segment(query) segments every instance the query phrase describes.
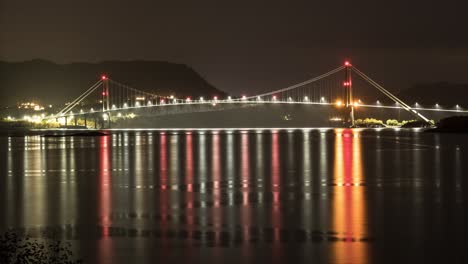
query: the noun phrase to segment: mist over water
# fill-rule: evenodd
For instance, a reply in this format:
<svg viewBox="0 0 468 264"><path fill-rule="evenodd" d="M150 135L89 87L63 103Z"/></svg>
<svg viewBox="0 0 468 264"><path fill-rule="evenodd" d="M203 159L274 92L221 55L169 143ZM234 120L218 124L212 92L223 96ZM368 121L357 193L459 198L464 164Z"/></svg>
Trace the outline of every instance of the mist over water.
<svg viewBox="0 0 468 264"><path fill-rule="evenodd" d="M283 263L287 261L330 263L460 263L467 260L466 237L468 136L461 134L441 134L423 133L417 130L302 129L290 130L277 130L112 131L109 135L100 137L0 137L0 209L0 231L12 228L36 237L43 237L50 233L56 234L60 239L73 241L74 252L88 263L217 262L229 263L258 262Z"/></svg>

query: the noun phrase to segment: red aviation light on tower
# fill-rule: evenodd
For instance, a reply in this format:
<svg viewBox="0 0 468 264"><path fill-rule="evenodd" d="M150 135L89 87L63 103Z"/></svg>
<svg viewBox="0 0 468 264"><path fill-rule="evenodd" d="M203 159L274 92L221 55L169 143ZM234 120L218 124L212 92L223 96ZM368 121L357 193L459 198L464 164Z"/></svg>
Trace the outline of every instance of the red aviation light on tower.
<svg viewBox="0 0 468 264"><path fill-rule="evenodd" d="M344 66L348 67L352 65L351 64L349 61L345 61Z"/></svg>
<svg viewBox="0 0 468 264"><path fill-rule="evenodd" d="M101 80L106 80L109 78L105 75L102 75L101 78Z"/></svg>

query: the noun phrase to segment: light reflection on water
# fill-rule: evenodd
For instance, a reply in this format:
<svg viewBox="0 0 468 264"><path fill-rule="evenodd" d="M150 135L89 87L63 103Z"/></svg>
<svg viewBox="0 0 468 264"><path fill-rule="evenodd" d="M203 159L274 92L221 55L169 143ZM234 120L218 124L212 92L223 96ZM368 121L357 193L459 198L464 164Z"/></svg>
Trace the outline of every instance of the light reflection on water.
<svg viewBox="0 0 468 264"><path fill-rule="evenodd" d="M344 130L337 130L335 145L334 178L337 185L333 199L332 208L332 217L333 221L332 228L338 237L342 237L343 245L338 243L334 244L334 249L332 255L339 262L350 261L358 263L366 263L368 259L367 243L358 243L368 235L365 229L367 226L366 207L363 187L361 184L365 178L363 174L362 165L361 140L358 131Z"/></svg>
<svg viewBox="0 0 468 264"><path fill-rule="evenodd" d="M0 177L0 203L3 212L0 223L0 229L15 228L38 237L54 231L61 238L75 241L75 249L90 263L127 263L132 260L146 262L157 257L160 261L207 260L223 260L234 263L250 258L275 262L286 260L349 263L406 261L410 259L433 261L440 260L429 250L437 247L456 261L464 257L462 231L466 229L465 218L466 166L468 143L464 135L451 136L388 130L312 130L278 131L113 131L109 136L47 138L38 136L0 137L2 173ZM447 241L454 245L446 249Z"/></svg>

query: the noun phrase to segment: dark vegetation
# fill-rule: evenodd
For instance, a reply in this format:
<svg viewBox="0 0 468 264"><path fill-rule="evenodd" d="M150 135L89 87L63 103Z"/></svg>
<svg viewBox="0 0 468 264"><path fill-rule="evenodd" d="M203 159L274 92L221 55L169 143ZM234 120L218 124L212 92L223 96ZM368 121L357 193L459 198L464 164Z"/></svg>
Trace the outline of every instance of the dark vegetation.
<svg viewBox="0 0 468 264"><path fill-rule="evenodd" d="M402 125L401 128L427 128L432 127L432 124L429 123L424 121L418 120L412 120Z"/></svg>
<svg viewBox="0 0 468 264"><path fill-rule="evenodd" d="M376 119L372 118L367 118L363 119L356 119L355 122L355 127L360 127L365 128L363 127L370 128L375 128L384 127L383 121L381 120Z"/></svg>
<svg viewBox="0 0 468 264"><path fill-rule="evenodd" d="M401 120L401 122L395 119L388 119L385 121L373 118L367 118L363 119L356 119L355 122L355 127L366 128L373 128L390 127L413 128L425 128L432 127L432 124L429 123L424 121L414 120Z"/></svg>
<svg viewBox="0 0 468 264"><path fill-rule="evenodd" d="M41 240L33 239L27 236L19 235L13 231L8 231L0 236L0 264L24 264L28 263L43 264L74 264L83 263L83 261L74 259L70 243L66 243L59 240L51 239L45 239Z"/></svg>

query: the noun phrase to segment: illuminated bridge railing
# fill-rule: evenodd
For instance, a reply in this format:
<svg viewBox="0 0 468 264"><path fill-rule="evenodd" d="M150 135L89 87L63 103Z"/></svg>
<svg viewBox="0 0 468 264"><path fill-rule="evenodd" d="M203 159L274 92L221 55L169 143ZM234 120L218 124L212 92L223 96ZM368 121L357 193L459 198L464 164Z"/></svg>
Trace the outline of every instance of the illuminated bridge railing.
<svg viewBox="0 0 468 264"><path fill-rule="evenodd" d="M222 105L261 105L272 104L307 105L317 105L328 106L338 108L343 107L342 103L338 102L331 103L324 100L320 102L313 102L305 100L303 101L295 101L261 100L263 99L257 100L227 99L225 100L193 100L189 102L182 102L178 101L174 103L151 104L132 106L121 107L119 108L115 106L108 110L103 111L90 109L87 111L81 110L77 112L72 111L66 115L60 116L53 116L56 118L65 117L65 116L69 117L102 113L116 113L126 111L138 110L152 108L170 107L183 106L187 107L194 106L209 106L213 107L213 111L219 110L223 110ZM456 106L452 109L442 108L439 106L434 106L433 108L419 107L413 107L413 109L420 111L448 112L457 113L468 113L468 111ZM357 108L373 108L405 110L407 109L397 105L384 105L380 103L370 104L358 103L354 105Z"/></svg>

